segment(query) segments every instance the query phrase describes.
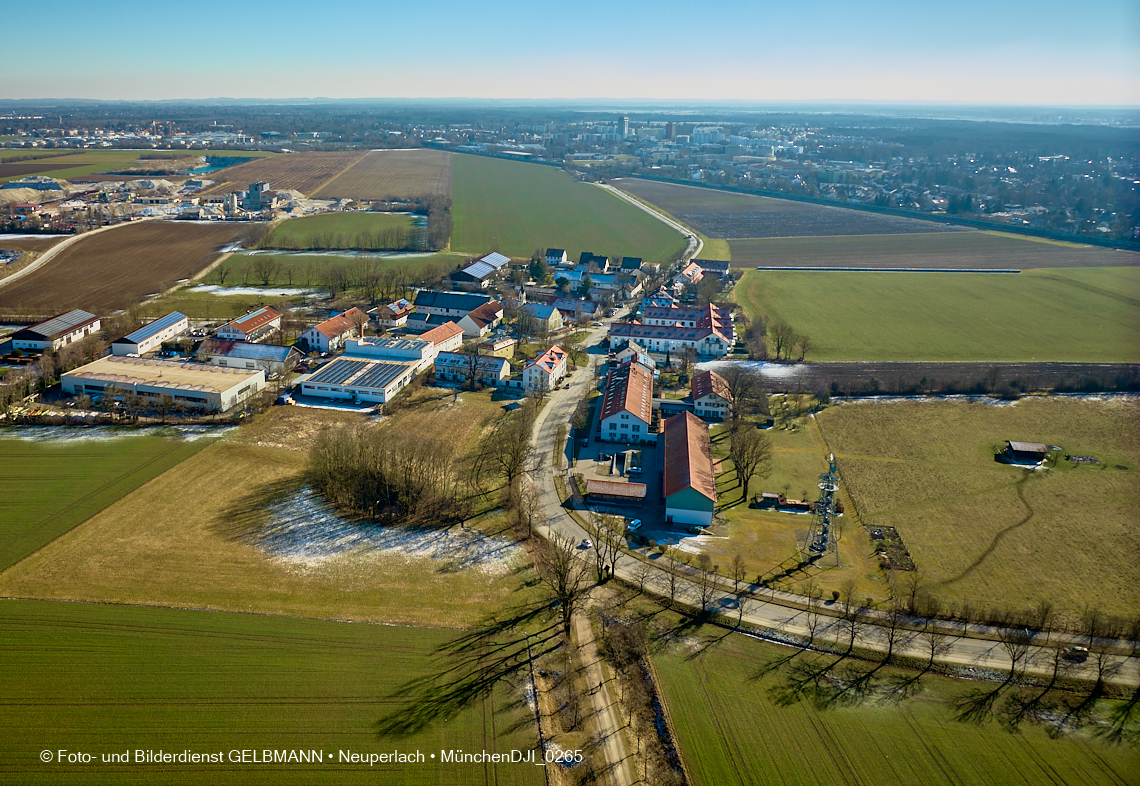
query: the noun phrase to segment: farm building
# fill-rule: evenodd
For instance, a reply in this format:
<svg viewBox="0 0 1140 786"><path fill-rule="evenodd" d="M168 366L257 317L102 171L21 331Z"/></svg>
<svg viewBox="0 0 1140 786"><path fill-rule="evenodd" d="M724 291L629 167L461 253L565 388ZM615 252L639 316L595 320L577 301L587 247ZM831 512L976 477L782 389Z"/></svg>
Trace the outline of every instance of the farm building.
<svg viewBox="0 0 1140 786"><path fill-rule="evenodd" d="M533 318L538 329L543 332L552 333L562 329L563 321L561 312L553 306L534 303L526 303L521 306L521 312L527 314Z"/></svg>
<svg viewBox="0 0 1140 786"><path fill-rule="evenodd" d="M656 442L657 436L652 427L653 376L650 370L635 361L629 361L607 373L599 417L600 438L605 441L616 442L637 442L643 444L652 444Z"/></svg>
<svg viewBox="0 0 1140 786"><path fill-rule="evenodd" d="M414 309L413 304L403 298L369 310L368 314L374 318L379 328L388 329L403 327L407 322Z"/></svg>
<svg viewBox="0 0 1140 786"><path fill-rule="evenodd" d="M415 312L409 316L407 324L409 329L432 329L448 321L458 321L477 308L491 301L491 296L484 294L457 292L440 292L429 290L420 290L416 295L414 303Z"/></svg>
<svg viewBox="0 0 1140 786"><path fill-rule="evenodd" d="M626 482L589 479L587 483L586 497L589 502L620 504L636 504L643 503L647 492L646 484L635 482Z"/></svg>
<svg viewBox="0 0 1140 786"><path fill-rule="evenodd" d="M396 338L364 338L347 340L345 346L345 356L414 364L416 373L424 369L434 361L438 352L436 345L431 340Z"/></svg>
<svg viewBox="0 0 1140 786"><path fill-rule="evenodd" d="M481 354L508 359L513 358L517 346L517 342L513 337L505 335L501 333L496 333L489 337L479 345L479 350Z"/></svg>
<svg viewBox="0 0 1140 786"><path fill-rule="evenodd" d="M673 327L704 328L713 328L728 336L732 336L733 322L731 311L710 304L702 308L660 307L646 305L641 322L646 325Z"/></svg>
<svg viewBox="0 0 1140 786"><path fill-rule="evenodd" d="M197 358L213 366L249 369L260 369L270 377L280 377L295 367L302 359L302 353L295 347L215 339L205 340L198 349Z"/></svg>
<svg viewBox="0 0 1140 786"><path fill-rule="evenodd" d="M642 346L653 352L660 354L671 353L675 356L690 347L696 350L699 355L705 357L722 357L728 353L732 345L730 336L723 333L718 329L704 328L663 327L632 322L611 324L609 331L611 343L621 339L634 339Z"/></svg>
<svg viewBox="0 0 1140 786"><path fill-rule="evenodd" d="M38 351L57 350L94 333L100 329L101 323L100 318L88 312L76 309L20 330L11 335L13 349Z"/></svg>
<svg viewBox="0 0 1140 786"><path fill-rule="evenodd" d="M342 346L347 339L358 329L363 335L363 325L367 323L369 317L357 308L353 307L322 322L308 329L302 334L301 339L311 350L326 352L334 351Z"/></svg>
<svg viewBox="0 0 1140 786"><path fill-rule="evenodd" d="M523 372L523 380L524 388L529 391L549 391L554 389L565 377L567 373L567 353L556 346L552 346L525 366Z"/></svg>
<svg viewBox="0 0 1140 786"><path fill-rule="evenodd" d="M711 524L717 498L708 425L691 413L683 413L666 420L663 428L664 478L663 492L666 509L666 519L671 522L704 526Z"/></svg>
<svg viewBox="0 0 1140 786"><path fill-rule="evenodd" d="M416 364L348 357L340 357L327 364L301 384L302 394L321 398L342 399L365 402L386 403L415 377Z"/></svg>
<svg viewBox="0 0 1140 786"><path fill-rule="evenodd" d="M165 342L186 332L189 328L187 316L178 312L172 312L112 343L112 353L116 355L142 355L159 348Z"/></svg>
<svg viewBox="0 0 1140 786"><path fill-rule="evenodd" d="M118 394L135 394L145 400L156 402L162 397L169 397L174 404L215 411L226 411L265 388L265 374L260 370L233 369L192 363L125 357L111 355L64 374L61 380L63 392L75 395L99 396L109 389Z"/></svg>
<svg viewBox="0 0 1140 786"><path fill-rule="evenodd" d="M552 267L561 266L567 264L567 255L565 249L553 248L547 248L545 254L545 260L548 265Z"/></svg>
<svg viewBox="0 0 1140 786"><path fill-rule="evenodd" d="M454 271L448 276L456 285L474 289L482 289L487 287L492 279L506 269L510 262L509 258L496 252L494 252L460 269Z"/></svg>
<svg viewBox="0 0 1140 786"><path fill-rule="evenodd" d="M455 322L449 321L418 336L421 340L430 341L434 346L437 352L442 351L452 351L463 344L463 331Z"/></svg>
<svg viewBox="0 0 1140 786"><path fill-rule="evenodd" d="M463 329L464 336L470 338L481 338L487 335L501 323L504 313L503 305L497 301L490 301L473 310L456 323Z"/></svg>
<svg viewBox="0 0 1140 786"><path fill-rule="evenodd" d="M696 415L707 422L720 422L725 420L728 416L733 399L728 383L725 379L715 372L710 370L694 376L691 383L691 397Z"/></svg>
<svg viewBox="0 0 1140 786"><path fill-rule="evenodd" d="M638 257L623 257L621 263L621 270L631 272L640 270L643 266L643 259Z"/></svg>
<svg viewBox="0 0 1140 786"><path fill-rule="evenodd" d="M280 329L283 315L273 307L262 307L220 327L215 333L218 338L240 341L255 342Z"/></svg>
<svg viewBox="0 0 1140 786"><path fill-rule="evenodd" d="M449 352L441 352L435 358L435 374L437 379L466 383L471 372L471 359L465 354ZM475 371L477 381L488 387L496 387L502 382L510 377L511 371L510 362L503 358L483 355L477 357Z"/></svg>
<svg viewBox="0 0 1140 786"><path fill-rule="evenodd" d="M1024 465L1037 465L1042 463L1047 459L1048 447L1043 443L1012 441L1008 441L1006 447L1000 455L1001 459L1006 463Z"/></svg>

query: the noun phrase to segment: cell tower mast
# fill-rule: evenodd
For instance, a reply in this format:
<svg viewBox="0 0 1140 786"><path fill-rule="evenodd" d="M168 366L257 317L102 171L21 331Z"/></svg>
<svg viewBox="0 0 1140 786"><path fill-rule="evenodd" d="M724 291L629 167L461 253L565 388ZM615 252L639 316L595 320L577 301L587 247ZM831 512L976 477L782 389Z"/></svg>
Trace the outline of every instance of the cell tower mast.
<svg viewBox="0 0 1140 786"><path fill-rule="evenodd" d="M839 478L834 454L829 454L829 470L819 476L820 495L815 507L806 545L809 558L816 559L827 553L838 555L834 536L832 520L835 516L835 493L838 489Z"/></svg>

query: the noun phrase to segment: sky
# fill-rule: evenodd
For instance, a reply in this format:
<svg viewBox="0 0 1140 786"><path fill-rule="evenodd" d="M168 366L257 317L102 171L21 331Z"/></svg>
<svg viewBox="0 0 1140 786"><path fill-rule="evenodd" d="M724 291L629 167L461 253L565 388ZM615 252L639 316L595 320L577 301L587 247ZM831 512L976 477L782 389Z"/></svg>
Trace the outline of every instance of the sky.
<svg viewBox="0 0 1140 786"><path fill-rule="evenodd" d="M713 3L673 0L586 0L565 4L488 0L391 0L202 4L123 0L59 0L7 15L3 65L0 69L0 98L180 99L209 98L475 98L930 102L1065 106L1140 106L1140 0L957 0L952 3L886 0L816 0L812 3L722 0Z"/></svg>

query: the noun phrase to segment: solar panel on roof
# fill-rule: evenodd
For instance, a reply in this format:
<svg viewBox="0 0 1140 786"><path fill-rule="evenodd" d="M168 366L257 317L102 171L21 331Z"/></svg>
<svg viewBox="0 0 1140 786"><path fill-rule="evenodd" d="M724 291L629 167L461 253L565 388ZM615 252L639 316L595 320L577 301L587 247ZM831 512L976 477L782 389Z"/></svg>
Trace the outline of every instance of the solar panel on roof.
<svg viewBox="0 0 1140 786"><path fill-rule="evenodd" d="M309 382L334 385L343 383L369 363L365 361L357 361L342 359L338 359L327 365L310 378Z"/></svg>
<svg viewBox="0 0 1140 786"><path fill-rule="evenodd" d="M406 372L409 366L401 364L377 363L352 383L354 387L383 388Z"/></svg>
<svg viewBox="0 0 1140 786"><path fill-rule="evenodd" d="M187 317L179 312L172 312L127 335L122 341L132 343L138 343L187 318Z"/></svg>

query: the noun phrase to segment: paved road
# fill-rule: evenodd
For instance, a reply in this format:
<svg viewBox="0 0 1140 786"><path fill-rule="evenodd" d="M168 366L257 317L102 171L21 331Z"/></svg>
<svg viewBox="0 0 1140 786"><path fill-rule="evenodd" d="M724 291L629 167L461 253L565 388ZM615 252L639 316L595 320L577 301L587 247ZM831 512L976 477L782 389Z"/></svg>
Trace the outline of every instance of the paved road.
<svg viewBox="0 0 1140 786"><path fill-rule="evenodd" d="M543 468L533 480L541 495L545 525L539 528L543 535L557 533L579 542L591 535L561 506L554 480L557 473L568 479L569 474L560 461L566 446L555 444L559 424L569 424L578 402L586 395L596 379L593 369L602 358L591 354L589 369L582 367L575 374L567 389L551 392L535 423L534 436L537 454L544 457ZM799 607L803 598L775 591L769 600L744 600L743 622L781 634L805 637L809 635L808 614ZM976 637L987 632L985 628L972 626L963 637L960 626L952 626L958 634L949 639L946 651L936 659L940 662L1000 672L1009 670L1011 661L999 642ZM1113 682L1136 683L1140 662L1136 658L1113 657ZM635 570L645 562L624 553L618 560L615 572L620 577L636 585ZM845 636L830 615L823 620L829 625L815 634L816 642L841 643ZM698 594L696 582L682 579L679 583L678 601L693 607ZM886 652L886 646L875 633L875 626L864 625L865 636L858 642L860 647ZM735 595L730 591L720 591L714 598L714 605L734 616L738 613ZM668 597L665 570L657 567L646 585L660 596ZM927 658L924 638L919 637L910 644L896 647L894 651ZM1051 668L1045 653L1038 652L1038 658L1028 667L1032 671L1046 675ZM589 346L600 341L608 329L604 326L592 330L582 345ZM1073 673L1079 676L1095 676L1091 658L1088 663L1074 667ZM1078 642L1075 638L1054 634L1050 642L1067 644ZM551 460L557 448L559 461L552 465ZM820 613L828 614L831 609L823 608Z"/></svg>
<svg viewBox="0 0 1140 786"><path fill-rule="evenodd" d="M615 187L606 184L594 183L599 187L608 191L618 197L656 218L689 238L688 246L683 258L687 260L698 256L703 248L703 240L690 229L649 206L633 198Z"/></svg>

